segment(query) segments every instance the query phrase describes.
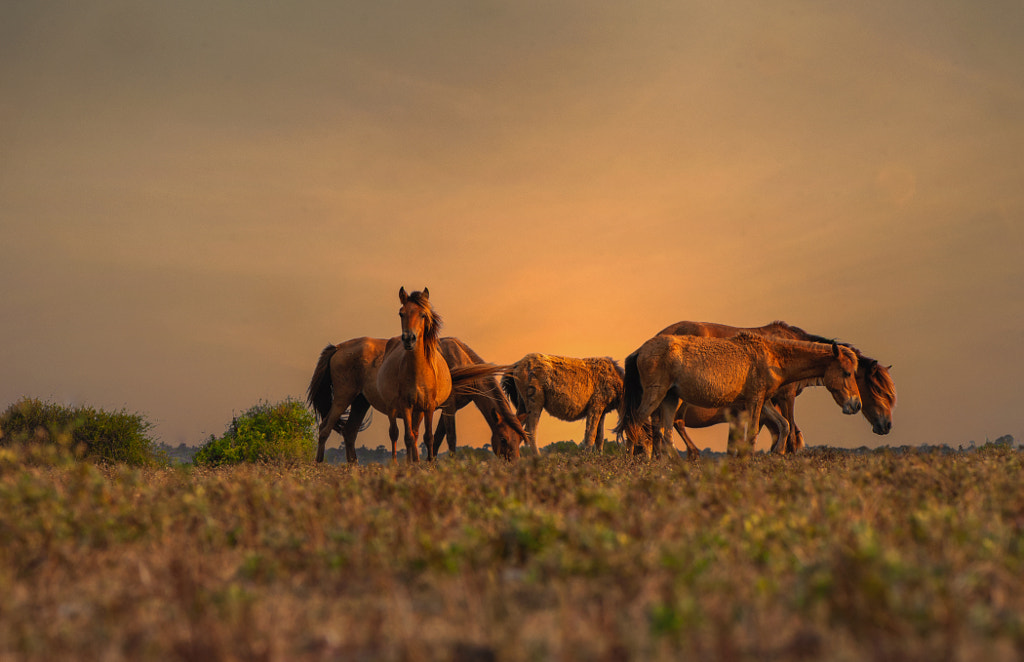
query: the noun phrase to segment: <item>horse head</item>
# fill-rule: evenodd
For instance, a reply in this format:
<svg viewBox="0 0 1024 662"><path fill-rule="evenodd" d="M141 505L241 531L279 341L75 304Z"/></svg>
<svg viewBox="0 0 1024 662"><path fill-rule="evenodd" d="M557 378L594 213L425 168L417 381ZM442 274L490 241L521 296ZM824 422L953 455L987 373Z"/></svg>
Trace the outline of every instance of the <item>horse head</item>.
<svg viewBox="0 0 1024 662"><path fill-rule="evenodd" d="M844 414L854 414L860 411L862 405L856 377L858 366L858 360L856 354L849 347L833 342L832 347L833 360L825 371L823 382L832 394L837 404L841 407Z"/></svg>
<svg viewBox="0 0 1024 662"><path fill-rule="evenodd" d="M491 447L498 456L510 461L518 460L520 456L520 445L526 442L526 434L520 422L513 416L507 417L497 410L493 413L495 419L492 424Z"/></svg>
<svg viewBox="0 0 1024 662"><path fill-rule="evenodd" d="M417 341L421 339L425 342L436 342L441 325L441 319L433 310L429 300L429 291L426 287L421 291L415 291L408 295L402 286L398 295L402 305L399 311L402 330L401 339L405 350L412 350L415 346Z"/></svg>
<svg viewBox="0 0 1024 662"><path fill-rule="evenodd" d="M858 368L857 375L858 387L862 395L863 407L862 411L863 415L872 425L872 429L875 434L884 435L889 433L892 427L892 410L895 406L896 396L895 387L889 372L889 368L881 365L874 359L861 358Z"/></svg>

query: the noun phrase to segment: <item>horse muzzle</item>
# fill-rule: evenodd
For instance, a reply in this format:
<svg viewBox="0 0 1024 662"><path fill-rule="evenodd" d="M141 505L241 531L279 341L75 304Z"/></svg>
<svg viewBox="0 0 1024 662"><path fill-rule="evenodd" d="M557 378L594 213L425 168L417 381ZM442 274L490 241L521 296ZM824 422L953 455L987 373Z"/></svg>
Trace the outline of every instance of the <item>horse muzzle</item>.
<svg viewBox="0 0 1024 662"><path fill-rule="evenodd" d="M412 350L415 344L416 340L416 334L412 333L403 333L401 337L402 343L406 350Z"/></svg>
<svg viewBox="0 0 1024 662"><path fill-rule="evenodd" d="M875 434L882 435L887 435L891 431L892 425L891 420L885 419L873 422L872 430Z"/></svg>
<svg viewBox="0 0 1024 662"><path fill-rule="evenodd" d="M860 398L858 397L848 399L843 405L842 408L843 413L849 415L858 413L862 406Z"/></svg>

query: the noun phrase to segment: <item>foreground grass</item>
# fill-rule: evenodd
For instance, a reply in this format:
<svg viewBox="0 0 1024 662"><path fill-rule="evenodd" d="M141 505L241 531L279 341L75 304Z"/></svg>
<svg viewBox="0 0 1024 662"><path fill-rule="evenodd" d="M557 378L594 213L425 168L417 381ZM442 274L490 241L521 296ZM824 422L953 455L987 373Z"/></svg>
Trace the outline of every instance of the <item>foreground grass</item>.
<svg viewBox="0 0 1024 662"><path fill-rule="evenodd" d="M507 463L450 460L432 467L246 466L219 469L98 467L83 462L31 466L9 456L0 459L0 659L370 660L879 659L1018 659L1024 652L1024 495L1020 487L1022 453L1003 447L963 453L849 454L822 450L791 458L756 456L746 461L706 460L700 465L643 464L620 457L554 455Z"/></svg>

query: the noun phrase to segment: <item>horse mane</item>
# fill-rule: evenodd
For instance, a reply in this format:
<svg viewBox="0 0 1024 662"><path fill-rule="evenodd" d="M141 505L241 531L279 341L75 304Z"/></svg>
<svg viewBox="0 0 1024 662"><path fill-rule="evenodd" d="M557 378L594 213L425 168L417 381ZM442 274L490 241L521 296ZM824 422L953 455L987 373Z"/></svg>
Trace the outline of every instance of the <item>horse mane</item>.
<svg viewBox="0 0 1024 662"><path fill-rule="evenodd" d="M878 364L874 359L868 359L866 360L874 362L866 372L867 378L866 382L876 400L885 400L890 403L890 407L895 406L896 400L896 392L895 385L887 368Z"/></svg>
<svg viewBox="0 0 1024 662"><path fill-rule="evenodd" d="M879 364L877 360L863 354L859 349L848 343L841 342L806 332L781 320L776 320L764 328L773 327L801 335L806 341L830 344L834 343L848 348L853 351L857 358L859 368L864 370L865 380L875 400L887 401L893 407L896 402L896 392L895 385L887 368ZM806 386L815 384L800 384Z"/></svg>
<svg viewBox="0 0 1024 662"><path fill-rule="evenodd" d="M834 338L829 338L807 332L801 328L781 320L776 320L766 326L786 330L794 334L801 336L800 340L811 342L830 344L835 343L854 349L856 349L846 343L839 342Z"/></svg>
<svg viewBox="0 0 1024 662"><path fill-rule="evenodd" d="M522 410L525 405L520 395L513 375L511 371L507 371L500 380L500 386L511 405L515 407L518 411Z"/></svg>
<svg viewBox="0 0 1024 662"><path fill-rule="evenodd" d="M846 344L812 334L806 334L809 339L796 339L764 334L750 330L742 329L733 338L739 341L749 343L759 344L765 347L772 347L783 350L811 349L813 345L837 345L846 347L856 353L856 349ZM799 331L798 327L786 327Z"/></svg>
<svg viewBox="0 0 1024 662"><path fill-rule="evenodd" d="M424 343L428 348L437 349L440 339L439 335L443 324L441 316L434 311L428 297L420 291L414 291L407 296L411 302L421 308L424 312L426 321L424 325L423 338Z"/></svg>

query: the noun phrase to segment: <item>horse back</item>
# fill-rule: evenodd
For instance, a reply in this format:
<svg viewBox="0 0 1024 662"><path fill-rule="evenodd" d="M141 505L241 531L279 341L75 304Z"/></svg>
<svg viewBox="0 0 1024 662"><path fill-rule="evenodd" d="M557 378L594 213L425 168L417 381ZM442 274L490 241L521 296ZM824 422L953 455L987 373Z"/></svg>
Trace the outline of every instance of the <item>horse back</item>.
<svg viewBox="0 0 1024 662"><path fill-rule="evenodd" d="M377 375L388 347L394 339L389 340L380 338L358 337L338 344L331 360L331 373L333 386L336 392L349 391L362 392L373 407L380 409L381 399L377 389Z"/></svg>
<svg viewBox="0 0 1024 662"><path fill-rule="evenodd" d="M513 366L513 375L522 398L544 408L551 415L562 420L573 421L584 417L591 406L596 404L605 409L616 406L622 392L622 372L611 358L577 358L534 353L527 355Z"/></svg>
<svg viewBox="0 0 1024 662"><path fill-rule="evenodd" d="M663 329L656 335L674 335L717 338L726 338L734 336L740 331L740 328L717 323L688 321L680 321Z"/></svg>
<svg viewBox="0 0 1024 662"><path fill-rule="evenodd" d="M649 384L670 383L678 396L691 405L714 408L733 404L748 397L764 379L767 367L757 349L757 344L736 338L722 338L670 335L653 337L642 346L637 357L637 365L644 388Z"/></svg>

